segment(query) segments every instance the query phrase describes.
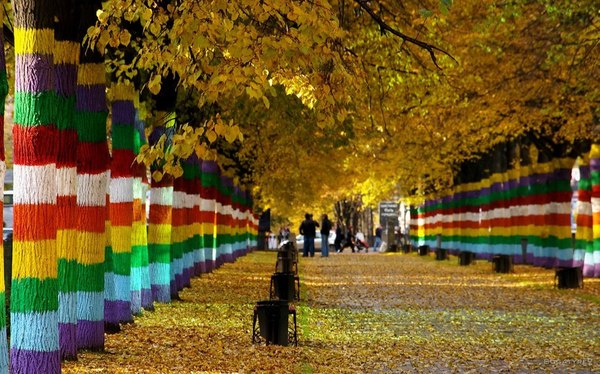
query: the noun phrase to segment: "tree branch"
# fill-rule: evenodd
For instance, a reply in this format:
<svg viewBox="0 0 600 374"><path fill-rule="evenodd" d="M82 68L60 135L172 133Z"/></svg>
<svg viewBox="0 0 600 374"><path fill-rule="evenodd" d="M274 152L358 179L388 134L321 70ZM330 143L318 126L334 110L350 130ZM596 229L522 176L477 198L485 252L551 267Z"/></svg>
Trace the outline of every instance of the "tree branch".
<svg viewBox="0 0 600 374"><path fill-rule="evenodd" d="M405 41L418 46L419 47L428 51L433 62L437 68L441 70L441 68L437 62L436 51L443 53L457 63L459 62L448 52L435 46L404 34L397 30L393 28L384 21L373 10L368 4L366 0L354 0L361 8L367 12L370 16L379 26L382 32L382 33L389 32Z"/></svg>

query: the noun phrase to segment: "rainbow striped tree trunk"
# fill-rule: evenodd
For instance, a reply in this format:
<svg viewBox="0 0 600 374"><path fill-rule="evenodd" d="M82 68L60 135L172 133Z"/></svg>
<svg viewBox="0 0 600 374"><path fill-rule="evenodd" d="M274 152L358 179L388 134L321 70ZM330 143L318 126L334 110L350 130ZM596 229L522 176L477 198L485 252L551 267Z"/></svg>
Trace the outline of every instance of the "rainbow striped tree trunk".
<svg viewBox="0 0 600 374"><path fill-rule="evenodd" d="M115 300L106 300L105 307L105 314L109 316L109 323L125 323L133 321L131 309L131 255L133 212L133 177L131 169L134 159L134 130L135 110L133 102L135 94L134 88L130 85L118 82L113 88L112 119L112 131L113 157L111 165L110 198L110 210L113 276L115 288Z"/></svg>
<svg viewBox="0 0 600 374"><path fill-rule="evenodd" d="M159 182L152 177L151 182L148 239L149 261L149 268L152 297L154 301L166 303L171 302L170 283L170 265L171 259L170 250L171 246L173 190L173 181L172 177L166 174ZM156 144L162 135L166 133L165 123L171 128L174 124L175 118L174 113L168 114L164 112L157 114L157 122L164 125L156 127L150 136L149 141L151 145ZM150 168L152 172L156 171L160 168L154 165Z"/></svg>
<svg viewBox="0 0 600 374"><path fill-rule="evenodd" d="M233 237L232 241L233 245L232 246L234 259L242 256L241 249L241 222L240 197L240 190L238 185L234 182L232 197L232 225L233 231L232 233Z"/></svg>
<svg viewBox="0 0 600 374"><path fill-rule="evenodd" d="M112 231L110 219L110 183L107 183L107 187L105 203L106 208L105 213L105 245L104 278L104 328L107 333L116 333L121 330L117 316L107 307L117 299L117 293L115 283L114 269L112 251ZM107 173L107 180L110 181L110 169Z"/></svg>
<svg viewBox="0 0 600 374"><path fill-rule="evenodd" d="M78 270L77 317L77 348L100 350L104 349L104 268L106 237L108 174L110 159L106 137L106 124L107 112L105 90L105 74L103 58L99 53L90 51L82 47L78 77L76 109L76 124L78 133L77 174L77 239L79 266ZM90 6L81 17L88 18L95 18L95 7Z"/></svg>
<svg viewBox="0 0 600 374"><path fill-rule="evenodd" d="M56 178L56 164L59 144L56 123L56 110L58 103L55 91L53 54L54 48L54 15L58 4L50 1L13 0L15 35L15 108L13 133L14 147L14 235L11 298L11 346L10 359L11 371L15 373L60 373L60 362L58 320L58 268L56 240L56 207L57 201Z"/></svg>
<svg viewBox="0 0 600 374"><path fill-rule="evenodd" d="M222 198L223 226L223 234L224 262L234 263L233 246L232 248L233 238L233 212L232 201L233 179L227 176L221 176L222 190L221 189Z"/></svg>
<svg viewBox="0 0 600 374"><path fill-rule="evenodd" d="M143 308L149 311L153 311L154 307L151 288L149 265L148 240L148 233L147 229L148 225L148 204L147 199L149 188L149 183L147 173L147 167L141 164L138 172L141 177L141 225L142 229L140 234L142 238L141 265L141 303ZM140 141L140 146L146 145L146 141L144 123L139 120L136 124L136 129L139 135Z"/></svg>
<svg viewBox="0 0 600 374"><path fill-rule="evenodd" d="M576 245L574 256L573 266L583 266L583 272L585 276L589 276L593 274L593 220L591 200L592 191L591 186L589 158L589 154L581 155L581 161L579 166L580 178L578 184L577 222Z"/></svg>
<svg viewBox="0 0 600 374"><path fill-rule="evenodd" d="M192 155L192 160L194 168L193 195L194 204L193 206L191 218L193 222L192 230L194 250L193 259L194 257L194 272L196 276L206 272L205 254L204 247L204 239L202 235L201 208L201 162L194 152Z"/></svg>
<svg viewBox="0 0 600 374"><path fill-rule="evenodd" d="M77 327L77 272L78 268L77 251L77 170L76 166L77 158L77 133L74 120L75 102L75 94L77 82L77 65L79 61L80 44L77 40L77 28L78 8L74 0L65 0L66 7L55 28L55 38L54 55L57 101L57 118L56 122L59 132L59 145L56 180L58 197L57 203L57 235L58 270L59 290L59 332L61 359L77 359L76 333Z"/></svg>
<svg viewBox="0 0 600 374"><path fill-rule="evenodd" d="M184 225L185 229L185 238L184 240L182 261L183 269L182 275L183 279L182 282L184 287L191 287L191 279L194 274L194 252L193 215L193 211L195 203L194 192L194 178L195 176L193 159L189 158L182 163L184 172L183 177L185 196L184 207L185 211L184 215L185 219Z"/></svg>
<svg viewBox="0 0 600 374"><path fill-rule="evenodd" d="M550 178L552 187L551 193L551 204L549 208L549 217L548 221L550 242L551 247L550 254L551 258L547 262L547 267L566 266L570 266L573 261L573 242L571 230L571 214L573 193L571 185L571 177L573 165L575 164L575 159L568 157L554 159L552 163L553 167L552 173Z"/></svg>
<svg viewBox="0 0 600 374"><path fill-rule="evenodd" d="M589 154L581 155L581 160L579 164L579 168L580 178L577 187L577 196L578 198L576 216L576 223L577 227L573 266L580 266L585 267L585 256L588 251L592 254L593 240L593 222L591 202L591 182L590 177Z"/></svg>
<svg viewBox="0 0 600 374"><path fill-rule="evenodd" d="M145 209L145 194L143 180L146 174L146 168L144 163L134 162L132 166L133 184L133 213L132 236L131 273L131 306L133 315L139 315L142 311L142 306L151 310L153 309L148 268L148 251ZM144 128L144 123L136 119L135 123L134 142L134 155L138 156L141 145L145 143Z"/></svg>
<svg viewBox="0 0 600 374"><path fill-rule="evenodd" d="M600 144L593 144L590 153L590 169L591 191L591 199L593 227L592 231L593 237L593 243L592 247L593 251L589 257L586 252L586 266L583 266L587 276L594 277L600 277Z"/></svg>
<svg viewBox="0 0 600 374"><path fill-rule="evenodd" d="M253 249L257 249L258 239L259 219L258 215L253 213L252 227L251 230L251 245Z"/></svg>
<svg viewBox="0 0 600 374"><path fill-rule="evenodd" d="M249 193L247 185L242 191L242 197L243 201L242 205L243 209L243 230L244 250L246 254L250 252L250 218Z"/></svg>
<svg viewBox="0 0 600 374"><path fill-rule="evenodd" d="M172 227L171 238L171 257L170 280L171 299L179 299L178 291L183 290L183 248L186 236L185 229L185 202L186 198L185 189L185 185L183 177L179 177L174 180L173 185Z"/></svg>
<svg viewBox="0 0 600 374"><path fill-rule="evenodd" d="M216 204L217 192L218 166L215 161L209 160L203 160L201 164L202 168L201 183L201 217L203 242L207 271L209 272L215 269L217 265L216 225Z"/></svg>
<svg viewBox="0 0 600 374"><path fill-rule="evenodd" d="M8 86L4 48L4 39L3 30L0 28L0 128L4 135L4 117L6 97L8 93ZM8 373L8 351L6 313L6 308L2 307L0 311L0 373ZM5 157L4 136L0 136L0 193L4 196L4 184L6 168ZM0 256L0 304L5 306L6 300L6 289L4 269L4 256ZM4 223L3 211L4 207L3 200L0 203L0 217ZM0 9L0 24L2 24L4 17L4 11ZM4 254L3 241L0 246Z"/></svg>

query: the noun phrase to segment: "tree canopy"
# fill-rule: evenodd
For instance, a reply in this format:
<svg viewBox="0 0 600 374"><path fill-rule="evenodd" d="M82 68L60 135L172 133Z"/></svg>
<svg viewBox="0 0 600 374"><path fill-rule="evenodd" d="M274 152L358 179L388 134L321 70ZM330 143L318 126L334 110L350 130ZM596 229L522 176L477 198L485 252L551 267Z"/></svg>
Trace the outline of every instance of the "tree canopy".
<svg viewBox="0 0 600 374"><path fill-rule="evenodd" d="M490 150L494 145L530 133L568 144L598 136L598 78L599 4L594 1L471 1L453 4L452 0L391 2L341 1L166 1L112 0L104 2L96 26L88 30L90 45L107 51L109 71L119 80L136 80L141 92L159 93L165 77L171 74L178 77L178 116L185 118L170 153L173 160L195 151L202 157L214 157L219 148L223 165L228 165L243 182L252 184L257 201L284 215L300 214L297 209L359 193L368 206L395 192L406 197L425 193L423 186L449 187L460 164ZM146 149L141 157L149 162L163 156L165 151ZM151 104L143 115L152 116Z"/></svg>

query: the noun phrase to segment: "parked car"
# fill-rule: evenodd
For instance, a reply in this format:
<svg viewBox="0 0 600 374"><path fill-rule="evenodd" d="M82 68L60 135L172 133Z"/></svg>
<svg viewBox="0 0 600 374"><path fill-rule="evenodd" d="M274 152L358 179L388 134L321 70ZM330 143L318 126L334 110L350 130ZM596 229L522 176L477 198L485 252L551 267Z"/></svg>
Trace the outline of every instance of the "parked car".
<svg viewBox="0 0 600 374"><path fill-rule="evenodd" d="M329 248L330 252L335 250L334 249L334 244L336 236L335 232L332 229L329 234L328 241ZM296 245L298 249L298 250L302 251L304 239L304 236L300 234L296 236ZM315 250L321 250L322 246L321 239L321 235L318 231L317 234L315 238Z"/></svg>
<svg viewBox="0 0 600 374"><path fill-rule="evenodd" d="M3 215L4 222L3 223L3 240L7 240L6 239L9 234L13 232L13 222L14 224L13 215L13 190L9 190L4 192L4 196L3 200L4 204Z"/></svg>

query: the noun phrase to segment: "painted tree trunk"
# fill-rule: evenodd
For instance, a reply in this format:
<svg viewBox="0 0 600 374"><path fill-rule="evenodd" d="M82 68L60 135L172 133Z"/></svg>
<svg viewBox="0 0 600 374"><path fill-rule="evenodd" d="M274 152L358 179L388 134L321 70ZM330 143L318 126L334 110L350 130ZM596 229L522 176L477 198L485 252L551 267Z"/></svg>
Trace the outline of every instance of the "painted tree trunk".
<svg viewBox="0 0 600 374"><path fill-rule="evenodd" d="M154 307L151 289L149 266L148 241L148 237L147 224L148 220L147 213L147 196L149 189L149 185L147 173L147 167L142 163L137 165L136 172L140 179L141 183L141 191L140 220L139 237L141 237L141 304L143 308L149 311L153 311ZM141 121L136 121L136 132L139 139L139 148L147 143L145 133L145 124ZM136 154L139 154L139 150L136 150Z"/></svg>
<svg viewBox="0 0 600 374"><path fill-rule="evenodd" d="M110 192L110 210L113 276L116 294L114 300L107 300L105 313L110 316L109 322L127 323L133 321L131 309L131 246L133 215L133 178L131 167L135 157L133 153L135 109L133 103L135 92L133 86L118 82L113 88L112 119L112 153Z"/></svg>
<svg viewBox="0 0 600 374"><path fill-rule="evenodd" d="M232 237L232 246L233 256L234 260L242 255L241 250L241 214L239 201L240 191L239 186L234 181L234 185L232 191L232 226L233 230Z"/></svg>
<svg viewBox="0 0 600 374"><path fill-rule="evenodd" d="M183 161L183 170L184 172L182 178L184 183L185 201L184 200L185 220L184 225L185 231L185 235L182 258L182 283L183 287L191 287L191 279L194 275L194 247L193 220L194 198L194 187L193 189L195 175L194 170L194 164L192 159L190 158Z"/></svg>
<svg viewBox="0 0 600 374"><path fill-rule="evenodd" d="M172 177L168 175L164 175L162 179L158 181L154 178L151 179L148 239L149 265L150 278L152 297L154 301L166 303L171 302L170 281L171 256L170 251L171 246L173 191L173 181ZM160 125L155 127L149 139L149 144L154 145L162 135L166 133L166 127L173 127L175 120L175 113L158 112L157 117L157 121ZM160 168L154 165L150 168L152 172L156 171Z"/></svg>
<svg viewBox="0 0 600 374"><path fill-rule="evenodd" d="M591 185L589 158L589 154L581 156L581 161L579 166L580 176L578 187L577 219L576 246L573 266L583 266L583 272L585 276L589 276L593 275L593 217L591 201L592 190Z"/></svg>
<svg viewBox="0 0 600 374"><path fill-rule="evenodd" d="M60 361L58 319L58 268L56 238L56 207L57 201L56 178L56 164L59 144L56 123L56 111L58 104L55 90L53 53L54 49L54 34L53 27L56 2L45 0L14 0L13 4L15 33L15 108L13 133L14 149L14 235L11 298L11 320L10 359L11 371L15 373L60 373Z"/></svg>
<svg viewBox="0 0 600 374"><path fill-rule="evenodd" d="M186 198L184 178L180 177L174 180L173 187L172 228L171 237L171 256L170 281L171 299L179 299L178 292L183 289L183 248L185 244L186 235L185 222L185 204Z"/></svg>
<svg viewBox="0 0 600 374"><path fill-rule="evenodd" d="M85 47L80 48L80 62L77 77L75 122L78 136L77 155L77 246L78 250L77 301L77 331L76 335L78 348L99 351L104 349L104 327L105 257L107 213L108 171L110 159L106 134L106 123L108 111L106 105L104 60L102 55ZM100 1L81 4L80 37L86 32L88 26L93 24Z"/></svg>
<svg viewBox="0 0 600 374"><path fill-rule="evenodd" d="M132 163L133 187L133 213L132 236L131 271L131 306L133 315L139 315L142 311L142 306L153 309L150 287L149 273L148 268L148 252L146 222L144 205L145 197L143 179L145 178L146 168L144 164L136 162ZM136 119L135 123L134 142L134 155L138 156L141 145L145 143L144 128L144 123Z"/></svg>
<svg viewBox="0 0 600 374"><path fill-rule="evenodd" d="M218 260L218 264L219 266L227 262L232 262L230 239L230 213L228 185L229 181L224 175L220 174L216 209L217 213L217 236L218 250L220 254Z"/></svg>
<svg viewBox="0 0 600 374"><path fill-rule="evenodd" d="M60 350L62 359L72 360L77 358L76 332L77 328L77 272L78 268L77 249L77 170L76 165L77 159L77 132L74 120L75 102L75 96L77 81L77 67L79 60L80 44L77 40L77 28L78 8L74 0L64 0L64 7L60 12L55 28L54 62L55 66L55 82L57 102L57 113L56 124L59 131L59 145L56 176L57 192L57 239L59 302L59 332Z"/></svg>
<svg viewBox="0 0 600 374"><path fill-rule="evenodd" d="M592 277L600 277L600 144L593 144L590 153L590 170L591 192L591 199L593 227L592 232L593 238L592 251L591 255L586 252L586 256L584 270L586 275Z"/></svg>
<svg viewBox="0 0 600 374"><path fill-rule="evenodd" d="M4 48L4 39L3 30L0 28L0 129L4 135L4 118L6 97L8 93L8 86L5 57ZM0 311L0 373L8 373L9 368L8 357L7 327L6 308L2 307ZM4 140L4 136L0 136L0 194L4 197L4 185L6 169ZM0 305L4 306L6 302L6 289L4 267L4 256L0 256ZM4 206L3 199L0 203L0 217L4 223ZM0 24L2 24L5 17L4 10L0 10ZM0 247L4 254L4 241L1 242Z"/></svg>
<svg viewBox="0 0 600 374"><path fill-rule="evenodd" d="M193 223L192 230L193 253L194 265L194 274L199 275L206 272L205 252L203 243L204 239L202 235L201 206L201 162L194 152L192 156L194 174L193 187L193 198L194 202L193 206L191 219Z"/></svg>
<svg viewBox="0 0 600 374"><path fill-rule="evenodd" d="M217 265L216 221L216 205L218 178L218 166L215 161L209 160L203 160L201 165L202 169L202 174L201 179L202 183L201 192L201 210L202 232L207 270L209 272L215 269Z"/></svg>

